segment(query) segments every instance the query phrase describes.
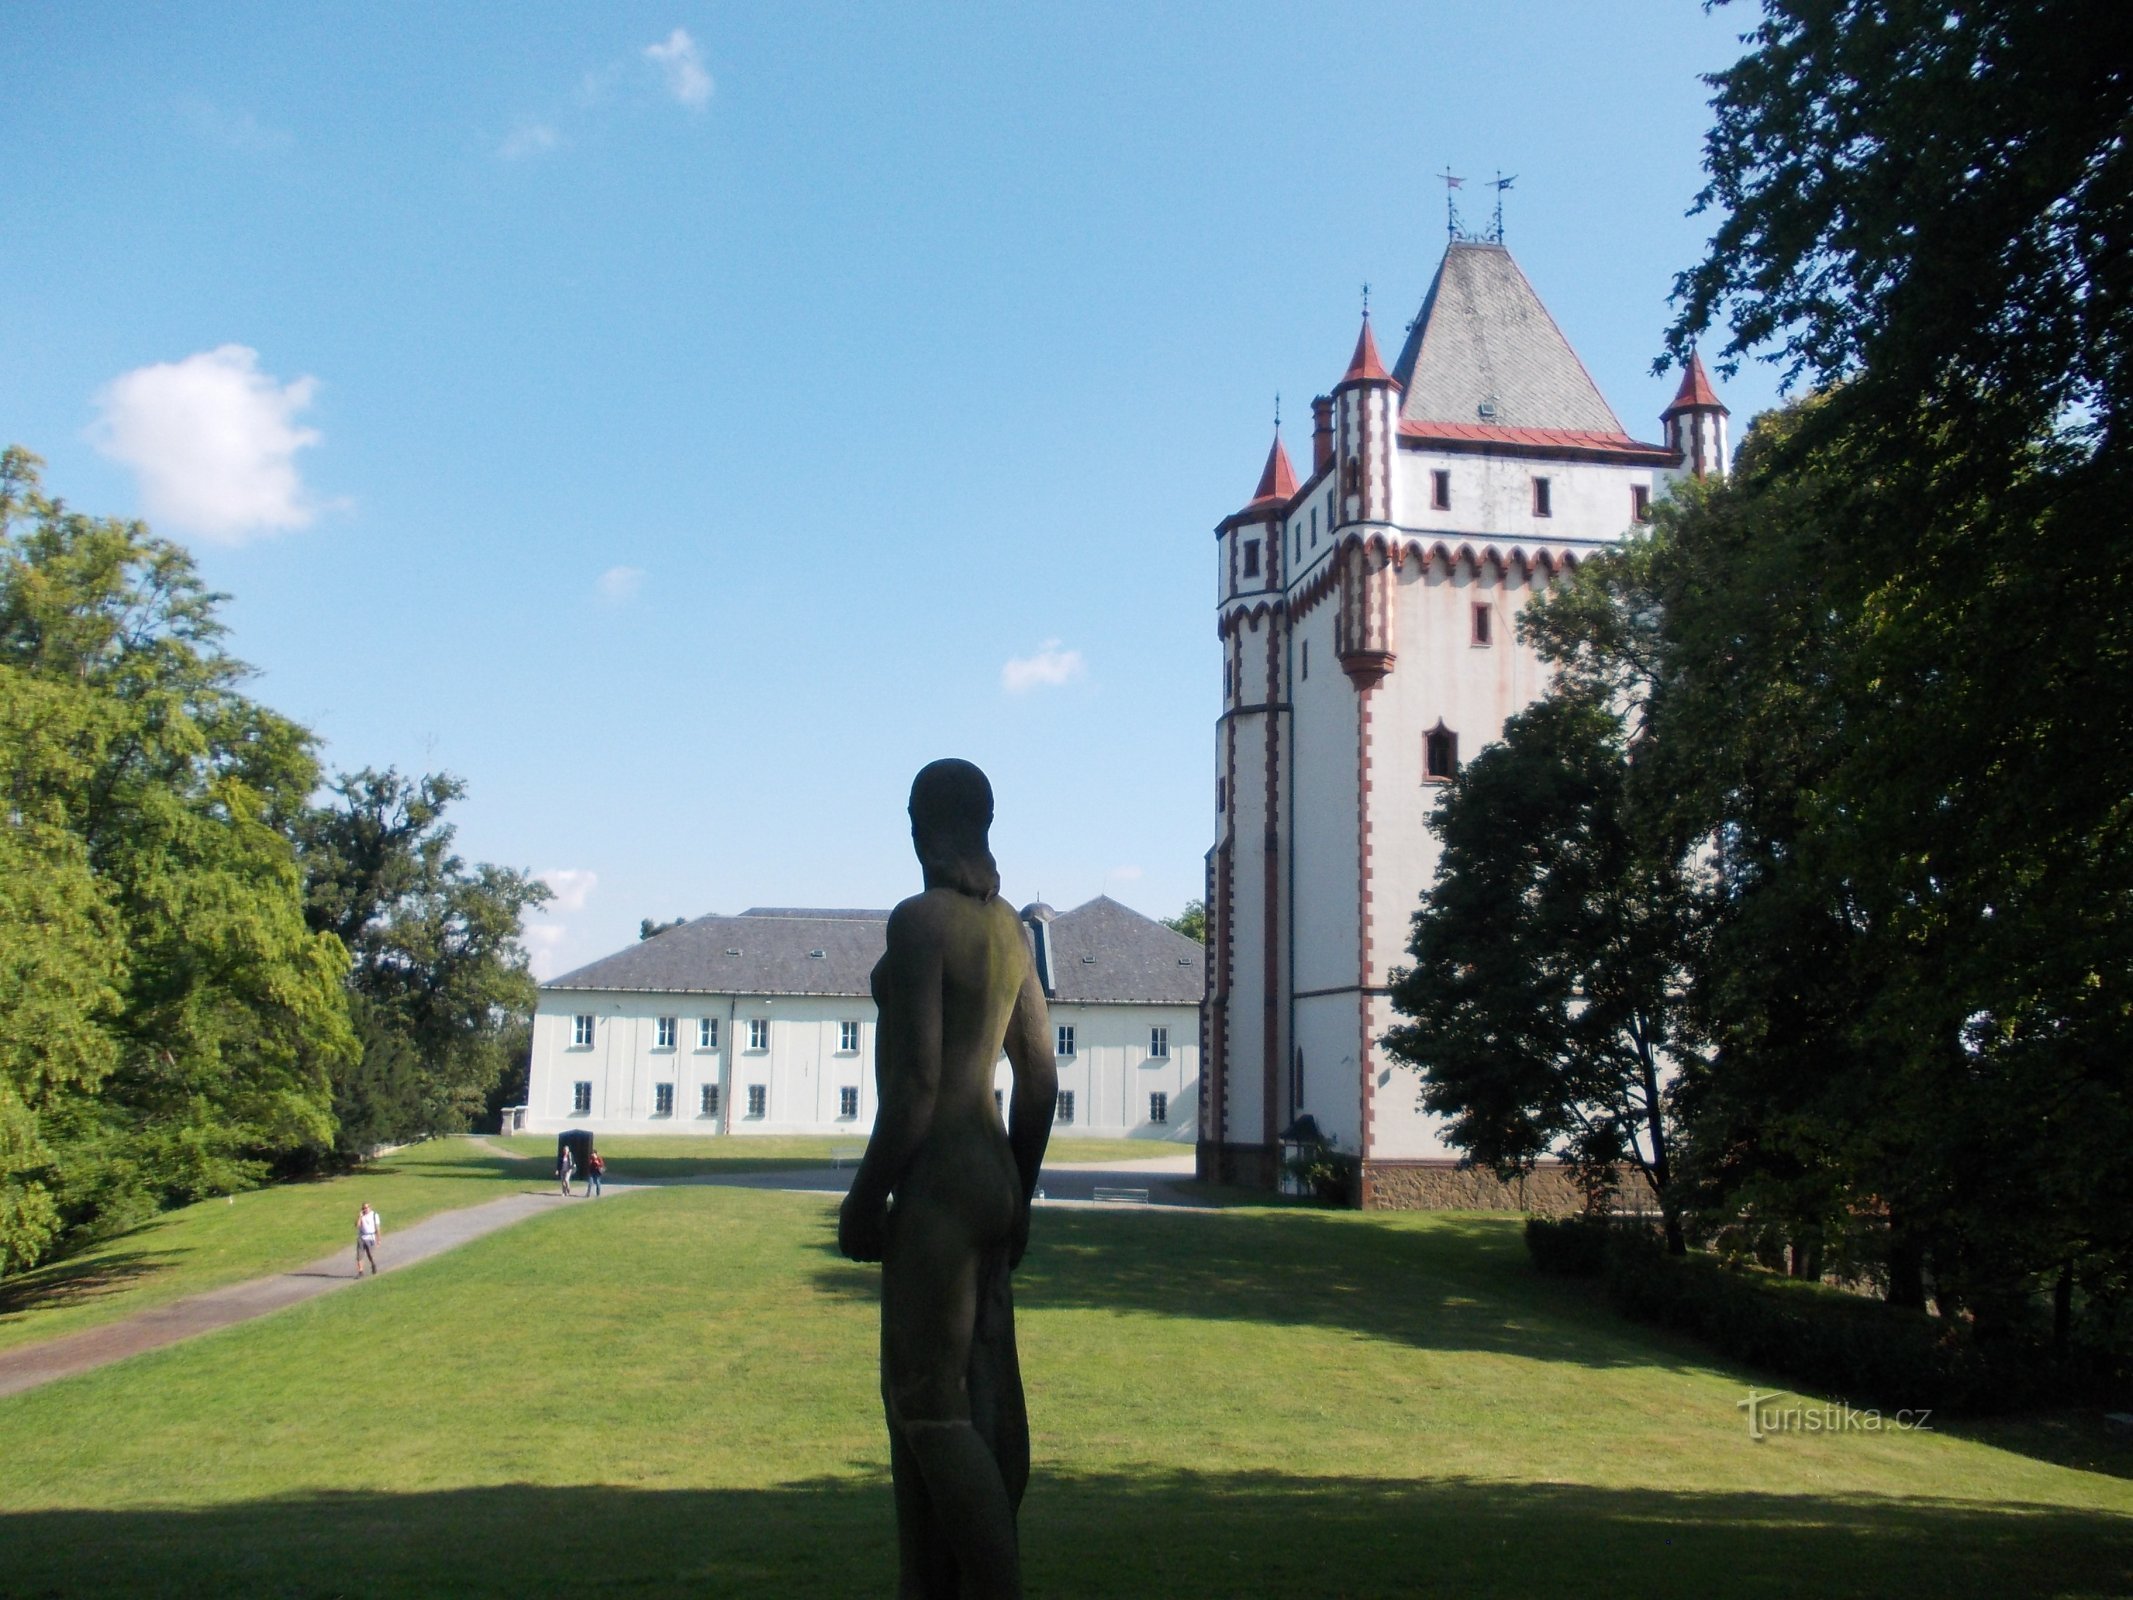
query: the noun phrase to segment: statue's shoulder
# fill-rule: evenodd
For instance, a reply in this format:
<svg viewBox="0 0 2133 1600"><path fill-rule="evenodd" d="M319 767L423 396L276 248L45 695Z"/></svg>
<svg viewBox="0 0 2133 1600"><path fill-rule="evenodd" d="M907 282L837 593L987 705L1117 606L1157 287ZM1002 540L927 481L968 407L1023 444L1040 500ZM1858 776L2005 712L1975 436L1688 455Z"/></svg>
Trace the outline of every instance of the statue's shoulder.
<svg viewBox="0 0 2133 1600"><path fill-rule="evenodd" d="M958 925L966 929L1003 915L1013 921L1013 913L997 895L981 900L953 888L936 887L904 900L891 911L887 932L892 945L916 938L937 938Z"/></svg>

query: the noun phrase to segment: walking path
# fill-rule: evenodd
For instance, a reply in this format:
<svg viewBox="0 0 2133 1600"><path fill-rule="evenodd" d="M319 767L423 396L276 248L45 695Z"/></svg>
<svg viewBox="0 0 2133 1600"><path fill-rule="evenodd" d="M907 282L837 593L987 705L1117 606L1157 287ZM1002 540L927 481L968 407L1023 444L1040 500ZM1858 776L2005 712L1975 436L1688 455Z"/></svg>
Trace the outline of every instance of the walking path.
<svg viewBox="0 0 2133 1600"><path fill-rule="evenodd" d="M0 1398L278 1310L352 1284L353 1245L292 1271L234 1284L149 1309L116 1322L0 1353ZM1046 1162L1038 1204L1092 1205L1096 1187L1146 1189L1147 1205L1192 1206L1195 1200L1179 1186L1192 1175L1192 1158L1189 1153L1141 1162ZM379 1250L391 1269L401 1268L519 1222L553 1205L570 1203L556 1191L523 1193L431 1216L385 1237ZM677 1184L710 1184L829 1193L846 1192L855 1172L849 1167L714 1175L672 1180L606 1181L610 1194Z"/></svg>
<svg viewBox="0 0 2133 1600"><path fill-rule="evenodd" d="M351 1245L307 1266L209 1291L141 1312L117 1322L0 1353L0 1398L264 1314L353 1284ZM553 1204L568 1204L556 1193L521 1193L462 1209L440 1213L387 1235L378 1248L389 1269L400 1268L518 1222Z"/></svg>

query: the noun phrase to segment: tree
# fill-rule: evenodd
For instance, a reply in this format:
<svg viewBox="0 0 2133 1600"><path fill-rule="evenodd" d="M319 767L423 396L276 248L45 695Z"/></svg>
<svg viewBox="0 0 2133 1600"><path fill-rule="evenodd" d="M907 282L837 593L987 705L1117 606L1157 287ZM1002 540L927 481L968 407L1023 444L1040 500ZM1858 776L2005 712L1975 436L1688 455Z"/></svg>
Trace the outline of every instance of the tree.
<svg viewBox="0 0 2133 1600"><path fill-rule="evenodd" d="M530 874L485 863L468 866L451 850L455 829L442 819L448 806L465 794L462 781L442 773L411 780L391 769L338 776L330 788L333 802L307 811L297 825L306 879L306 912L314 929L338 938L349 951L348 988L361 999L366 1057L336 1084L336 1102L344 1117L344 1153L355 1153L379 1142L461 1130L482 1107L509 1064L515 1022L531 1014L537 995L518 936L522 913L547 901L550 891Z"/></svg>
<svg viewBox="0 0 2133 1600"><path fill-rule="evenodd" d="M1202 900L1194 899L1189 901L1180 913L1174 917L1162 919L1163 925L1196 942L1204 944L1206 940L1206 907Z"/></svg>
<svg viewBox="0 0 2133 1600"><path fill-rule="evenodd" d="M1671 1249L1684 1248L1672 1170L1675 1140L1665 1079L1685 1048L1678 1014L1689 933L1686 892L1668 855L1647 852L1636 825L1621 717L1593 698L1557 696L1510 719L1501 742L1484 749L1445 789L1429 825L1442 843L1437 879L1414 921L1413 966L1393 975L1393 1007L1408 1019L1383 1040L1390 1053L1422 1070L1424 1108L1448 1119L1448 1141L1507 1180L1553 1154L1570 1161L1596 1200L1613 1192L1618 1164L1634 1164L1660 1200Z"/></svg>
<svg viewBox="0 0 2133 1600"><path fill-rule="evenodd" d="M20 1223L38 1203L53 1210L19 1238L57 1226L91 1232L152 1207L253 1182L275 1155L330 1137L326 1066L354 1048L339 987L341 946L305 928L295 859L285 829L317 779L308 733L239 692L249 670L222 649L217 607L185 552L134 524L84 517L42 493L36 457L13 447L0 455L0 718L13 833L6 909L0 909L0 961L15 967L3 1202Z"/></svg>
<svg viewBox="0 0 2133 1600"><path fill-rule="evenodd" d="M683 916L672 920L663 922L650 918L641 919L639 937L641 941L648 940L685 924L689 920Z"/></svg>
<svg viewBox="0 0 2133 1600"><path fill-rule="evenodd" d="M2122 1065L2133 1042L2133 823L2123 778L2133 746L2133 620L2120 579L2133 555L2128 401L2133 399L2132 74L2119 7L2097 0L1933 6L1767 0L1751 53L1720 76L1703 204L1722 212L1708 258L1680 278L1675 353L1724 315L1734 357L1762 350L1829 392L1783 443L1769 481L1846 483L1845 537L1825 544L1816 579L1844 641L1839 693L1803 839L1812 870L1787 857L1781 876L1846 893L1861 963L1877 980L1851 1011L1856 1048L1873 1063L1875 1149L1862 1154L1854 1176L1916 1203L1939 1294L1989 1320L2012 1316L2041 1280L2121 1280L2133 1246L2128 1098Z"/></svg>

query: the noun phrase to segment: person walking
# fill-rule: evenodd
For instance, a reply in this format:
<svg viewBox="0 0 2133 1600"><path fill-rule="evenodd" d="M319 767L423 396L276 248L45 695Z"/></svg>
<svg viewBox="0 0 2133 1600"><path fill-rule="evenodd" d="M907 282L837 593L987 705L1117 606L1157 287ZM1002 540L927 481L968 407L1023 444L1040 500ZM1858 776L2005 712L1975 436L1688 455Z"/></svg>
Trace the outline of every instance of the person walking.
<svg viewBox="0 0 2133 1600"><path fill-rule="evenodd" d="M572 1195L571 1182L575 1168L573 1155L569 1146L565 1145L558 1150L557 1169L560 1184L561 1194L567 1197Z"/></svg>
<svg viewBox="0 0 2133 1600"><path fill-rule="evenodd" d="M588 1193L593 1197L600 1196L603 1188L604 1170L604 1159L595 1147L590 1153L588 1167Z"/></svg>
<svg viewBox="0 0 2133 1600"><path fill-rule="evenodd" d="M381 1228L381 1215L366 1201L360 1206L356 1223L356 1278L362 1277L364 1262L368 1261L373 1277L380 1271L375 1251Z"/></svg>

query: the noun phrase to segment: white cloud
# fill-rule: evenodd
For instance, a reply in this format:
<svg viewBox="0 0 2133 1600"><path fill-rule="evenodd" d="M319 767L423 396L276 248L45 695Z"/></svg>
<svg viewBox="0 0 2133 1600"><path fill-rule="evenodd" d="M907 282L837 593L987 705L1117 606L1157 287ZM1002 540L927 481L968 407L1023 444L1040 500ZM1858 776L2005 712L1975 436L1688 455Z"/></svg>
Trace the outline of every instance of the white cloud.
<svg viewBox="0 0 2133 1600"><path fill-rule="evenodd" d="M589 70L581 77L575 97L580 106L588 108L602 104L612 92L622 76L622 66L610 64L599 68Z"/></svg>
<svg viewBox="0 0 2133 1600"><path fill-rule="evenodd" d="M205 142L242 154L261 154L285 148L293 142L289 132L262 124L248 111L225 111L203 96L186 95L174 102L180 121Z"/></svg>
<svg viewBox="0 0 2133 1600"><path fill-rule="evenodd" d="M634 598L639 591L646 575L643 569L625 565L617 565L606 570L596 579L594 587L597 595L606 604L620 606Z"/></svg>
<svg viewBox="0 0 2133 1600"><path fill-rule="evenodd" d="M552 126L532 119L521 119L501 143L497 153L502 160L515 161L546 153L558 147L562 142L561 136Z"/></svg>
<svg viewBox="0 0 2133 1600"><path fill-rule="evenodd" d="M1001 674L1002 687L1009 693L1019 694L1040 686L1058 686L1086 675L1085 663L1079 650L1061 649L1061 641L1055 638L1044 642L1033 655L1009 659L1003 666Z"/></svg>
<svg viewBox="0 0 2133 1600"><path fill-rule="evenodd" d="M101 453L133 469L138 478L145 513L163 531L186 531L220 542L237 543L254 534L308 526L319 509L308 494L295 462L296 452L318 443L322 435L294 420L311 405L318 381L309 375L284 384L259 369L257 351L230 343L174 362L148 365L120 375L95 396L101 415L90 436Z"/></svg>
<svg viewBox="0 0 2133 1600"><path fill-rule="evenodd" d="M707 104L713 93L713 81L703 66L697 44L686 29L677 27L665 41L646 47L643 53L663 75L668 92L679 102L693 109L700 109Z"/></svg>
<svg viewBox="0 0 2133 1600"><path fill-rule="evenodd" d="M1127 882L1137 881L1143 877L1143 869L1137 865L1127 865L1113 868L1106 876L1107 881L1112 880Z"/></svg>
<svg viewBox="0 0 2133 1600"><path fill-rule="evenodd" d="M553 896L546 906L554 911L577 911L583 909L598 883L597 873L588 869L552 869L536 874L539 880L550 888Z"/></svg>

